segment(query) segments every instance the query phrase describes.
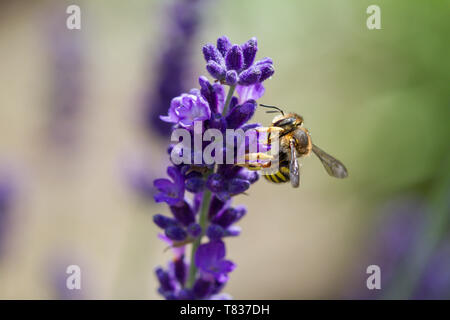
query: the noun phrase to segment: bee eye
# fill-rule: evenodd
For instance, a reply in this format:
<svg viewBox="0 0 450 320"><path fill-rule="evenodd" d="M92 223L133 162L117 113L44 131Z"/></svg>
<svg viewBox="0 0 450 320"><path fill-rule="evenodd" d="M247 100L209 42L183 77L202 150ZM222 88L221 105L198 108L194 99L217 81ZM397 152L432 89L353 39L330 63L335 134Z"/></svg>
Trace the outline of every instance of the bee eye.
<svg viewBox="0 0 450 320"><path fill-rule="evenodd" d="M282 118L274 123L274 126L283 127L295 125L295 121L291 118Z"/></svg>
<svg viewBox="0 0 450 320"><path fill-rule="evenodd" d="M294 134L294 137L298 145L303 146L307 146L309 142L309 138L307 133L305 131L301 130L296 130Z"/></svg>

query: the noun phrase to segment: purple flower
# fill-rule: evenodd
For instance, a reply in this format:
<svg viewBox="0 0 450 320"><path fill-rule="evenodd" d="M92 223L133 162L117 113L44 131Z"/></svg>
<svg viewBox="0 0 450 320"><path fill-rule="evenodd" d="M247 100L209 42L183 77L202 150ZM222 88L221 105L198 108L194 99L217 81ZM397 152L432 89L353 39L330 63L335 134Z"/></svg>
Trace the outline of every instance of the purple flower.
<svg viewBox="0 0 450 320"><path fill-rule="evenodd" d="M236 88L236 92L238 93L239 97L239 104L242 104L249 100L257 100L263 96L265 92L265 89L262 83L256 83L256 84L248 86L242 86L238 85Z"/></svg>
<svg viewBox="0 0 450 320"><path fill-rule="evenodd" d="M222 82L232 86L237 83L242 86L249 86L261 83L272 76L274 73L273 61L269 58L265 58L259 61L254 62L257 51L257 42L256 38L252 38L244 44L240 45L232 44L227 37L223 36L217 40L217 45L208 44L203 47L203 52L204 58L207 64L206 68L212 77Z"/></svg>
<svg viewBox="0 0 450 320"><path fill-rule="evenodd" d="M206 77L203 76L199 77L200 91L201 95L208 101L210 109L214 115L222 112L225 100L225 91L223 86L217 83L211 84Z"/></svg>
<svg viewBox="0 0 450 320"><path fill-rule="evenodd" d="M235 267L234 263L225 259L225 244L222 240L226 237L239 235L242 230L235 224L247 213L243 206L231 207L232 198L247 191L259 178L258 173L242 167L236 155L249 153L249 145L255 144L259 153L267 151L268 147L260 142L259 134L255 131L233 146L227 143L217 148L233 162L226 164L197 161L195 165L187 161L179 162L171 158L173 165L169 167L168 172L172 180L158 179L153 183L159 192L155 197L156 202L166 202L169 206L172 218L157 214L153 217L154 223L165 232L158 236L173 248L176 258L174 263L165 270L160 268L155 271L160 284L159 292L167 299L226 299L230 296L219 293L227 283L228 275ZM220 82L212 83L204 76L199 77L199 87L172 99L167 116L160 117L162 120L173 124L173 129L188 129L190 136L195 121L202 121L202 134L210 128L223 133L230 129L237 129L241 132L257 128L260 124L248 123L254 114L258 105L256 101L264 94L264 86L260 83L273 74L272 60L268 59L254 62L257 49L256 38L242 45L232 45L228 38L222 37L217 40L217 46L207 45L203 48L203 54L207 62L207 70ZM167 150L171 156L194 156L203 154L208 143L201 143L200 148L190 141L184 142L171 146ZM184 260L184 248L191 243L194 248L189 265ZM233 95L235 89L230 87L225 98L225 83L235 87L239 98ZM185 189L194 195L191 199L185 199ZM207 236L211 242L201 245L203 236ZM194 131L194 142L198 133Z"/></svg>
<svg viewBox="0 0 450 320"><path fill-rule="evenodd" d="M257 104L255 100L249 100L242 104L243 105L238 105L232 108L229 112L226 118L227 123L229 128L234 129L239 128L250 120L254 114L256 110Z"/></svg>
<svg viewBox="0 0 450 320"><path fill-rule="evenodd" d="M160 116L161 120L172 123L176 123L186 128L193 128L194 121L202 121L207 120L211 117L211 112L208 103L202 96L190 94L182 94L181 96L174 98L171 102L169 110L168 116Z"/></svg>
<svg viewBox="0 0 450 320"><path fill-rule="evenodd" d="M216 280L223 282L228 280L228 273L234 270L235 264L231 261L225 259L225 244L221 241L212 241L208 243L200 245L196 252L195 257L195 263L199 270L204 273L213 275Z"/></svg>
<svg viewBox="0 0 450 320"><path fill-rule="evenodd" d="M249 189L250 185L258 180L259 175L255 172L250 171L242 167L225 165L221 165L217 173L210 175L206 183L207 188L216 194L216 197L223 201L230 199L231 197L242 193Z"/></svg>
<svg viewBox="0 0 450 320"><path fill-rule="evenodd" d="M184 200L184 193L185 189L184 184L184 178L183 176L176 167L169 167L167 170L168 175L172 178L173 182L167 179L156 179L154 182L154 186L158 189L159 193L154 196L155 202L165 202L170 205L176 205Z"/></svg>

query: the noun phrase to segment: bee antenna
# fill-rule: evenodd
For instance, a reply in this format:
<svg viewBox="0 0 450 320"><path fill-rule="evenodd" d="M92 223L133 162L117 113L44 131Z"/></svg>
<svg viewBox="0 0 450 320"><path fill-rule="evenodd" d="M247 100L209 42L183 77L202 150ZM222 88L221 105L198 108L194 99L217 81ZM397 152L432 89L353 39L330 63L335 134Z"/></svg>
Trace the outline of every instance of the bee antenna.
<svg viewBox="0 0 450 320"><path fill-rule="evenodd" d="M272 108L278 110L276 111L266 111L266 113L271 113L280 112L283 116L285 115L283 111L284 110L282 110L279 108L275 106L266 105L262 104L260 104L260 106L268 108Z"/></svg>

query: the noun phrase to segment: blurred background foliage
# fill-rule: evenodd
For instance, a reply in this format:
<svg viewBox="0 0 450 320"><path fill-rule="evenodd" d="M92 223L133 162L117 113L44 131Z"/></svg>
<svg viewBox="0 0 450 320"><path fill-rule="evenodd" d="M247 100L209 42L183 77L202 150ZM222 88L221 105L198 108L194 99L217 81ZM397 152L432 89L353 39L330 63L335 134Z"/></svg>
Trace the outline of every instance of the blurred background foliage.
<svg viewBox="0 0 450 320"><path fill-rule="evenodd" d="M427 265L449 228L450 117L450 32L450 1L388 0L247 1L200 1L201 26L189 50L183 53L191 56L185 91L197 86L197 76L206 74L200 46L225 34L234 42L241 43L253 36L258 37L259 57L270 56L274 61L277 73L266 84L266 95L259 101L302 114L315 143L347 165L350 177L342 181L329 178L316 158L303 159L301 187L297 190L260 181L247 195L236 200L248 206L249 214L240 224L244 230L241 237L230 240L228 256L238 264L226 291L236 298L252 299L341 298L365 283L367 264L378 264L368 249L378 242L385 218L396 213L385 205L402 198L409 203L423 202L425 219L417 241L401 252L402 262L395 265L397 274L379 297L410 298L424 271L430 269L449 274L450 267L432 268ZM13 203L0 214L0 298L157 298L153 268L167 260L168 254L156 239L157 229L151 224L151 216L167 209L137 194L131 186L142 186L148 179L165 176L167 140L144 129L142 112L146 94L158 94L154 88L158 78L155 65L165 44L168 6L167 1L60 1L0 1L0 164L15 180ZM61 269L64 264L82 265L84 283L82 295L69 295L61 291ZM82 11L82 31L65 31L65 8L70 4L79 4ZM381 30L368 30L366 8L373 3L381 7ZM269 124L272 118L259 109L254 121ZM72 87L65 100L56 94L68 86ZM450 282L439 297L449 297ZM402 239L405 231L401 228L393 234ZM135 177L143 170L146 176L144 180ZM383 248L395 246L388 240ZM51 137L62 132L62 139ZM367 297L359 293L349 297ZM76 90L78 98L69 97Z"/></svg>

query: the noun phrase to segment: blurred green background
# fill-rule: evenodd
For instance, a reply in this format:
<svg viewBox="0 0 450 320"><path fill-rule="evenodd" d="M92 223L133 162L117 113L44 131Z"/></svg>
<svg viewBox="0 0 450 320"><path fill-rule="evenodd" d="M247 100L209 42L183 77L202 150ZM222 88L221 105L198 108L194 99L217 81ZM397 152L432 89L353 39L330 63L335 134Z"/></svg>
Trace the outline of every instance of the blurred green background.
<svg viewBox="0 0 450 320"><path fill-rule="evenodd" d="M225 291L238 299L338 298L357 281L352 272L376 226L379 210L386 202L406 194L422 198L432 207L429 232L414 263L423 264L435 242L445 234L448 222L450 155L450 40L450 1L372 1L356 0L282 1L215 1L204 5L203 22L192 53L193 72L188 89L197 86L197 77L206 74L200 46L225 34L235 43L241 43L255 35L258 39L258 58L269 56L274 60L276 71L272 79L265 82L266 93L260 102L275 105L302 115L315 143L344 163L350 172L347 180L331 179L313 156L303 160L301 185L299 189L270 184L262 179L249 190L249 196L240 196L234 202L248 206L249 214L239 223L243 230L241 237L227 240L227 256L238 264ZM156 237L158 230L150 221L154 213L167 213L166 207L139 198L126 184L122 167L132 159L142 159L156 177L165 177L167 139L144 132L139 119L143 96L158 76L150 66L158 57L163 40L165 2L140 0L42 1L0 1L0 163L16 178L17 196L2 240L5 244L0 257L0 298L61 298L59 284L66 265L77 264L82 267L82 298L157 299L157 282L153 273L154 266L165 264L171 257ZM82 11L82 29L65 33L58 41L77 42L83 63L67 76L81 79L83 93L75 121L57 120L75 136L70 143L55 144L49 137L48 126L55 117L50 107L55 83L49 33L65 27L67 4L78 4ZM366 8L373 3L381 7L381 30L368 30ZM259 110L254 120L268 125L273 117ZM390 297L407 297L401 288Z"/></svg>

